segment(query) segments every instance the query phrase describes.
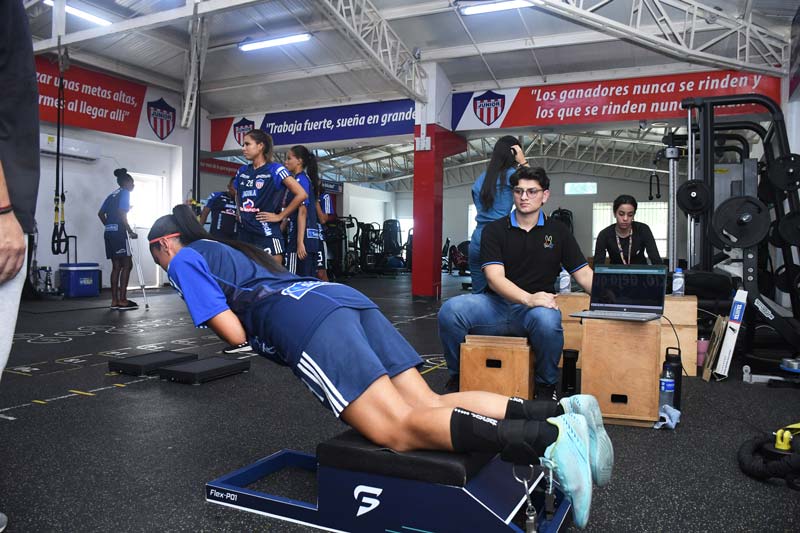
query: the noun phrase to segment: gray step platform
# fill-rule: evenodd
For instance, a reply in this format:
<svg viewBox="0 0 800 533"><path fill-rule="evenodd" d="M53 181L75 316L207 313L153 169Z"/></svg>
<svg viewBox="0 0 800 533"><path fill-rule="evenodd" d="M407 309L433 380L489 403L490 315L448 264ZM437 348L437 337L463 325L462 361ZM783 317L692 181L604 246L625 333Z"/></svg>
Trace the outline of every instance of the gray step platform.
<svg viewBox="0 0 800 533"><path fill-rule="evenodd" d="M109 371L136 376L142 376L155 374L158 368L171 365L199 359L197 354L169 351L159 351L109 361Z"/></svg>
<svg viewBox="0 0 800 533"><path fill-rule="evenodd" d="M213 380L248 371L251 364L249 360L233 360L218 356L214 356L206 358L175 364L157 369L157 373L160 378L182 383L193 384L199 384Z"/></svg>

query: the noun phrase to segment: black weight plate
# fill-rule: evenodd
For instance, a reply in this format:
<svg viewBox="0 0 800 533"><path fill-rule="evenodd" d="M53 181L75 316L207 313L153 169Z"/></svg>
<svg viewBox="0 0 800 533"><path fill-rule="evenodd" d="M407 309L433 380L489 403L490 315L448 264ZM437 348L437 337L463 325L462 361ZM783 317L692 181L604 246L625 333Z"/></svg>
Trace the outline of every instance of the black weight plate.
<svg viewBox="0 0 800 533"><path fill-rule="evenodd" d="M717 238L728 247L735 248L748 248L757 244L767 237L770 225L770 218L768 209L764 203L754 197L748 196L730 198L721 203L714 212L712 219L712 230Z"/></svg>
<svg viewBox="0 0 800 533"><path fill-rule="evenodd" d="M780 221L778 227L778 231L781 237L788 243L795 246L800 246L800 212L791 212L784 216Z"/></svg>
<svg viewBox="0 0 800 533"><path fill-rule="evenodd" d="M785 191L793 191L800 188L800 157L796 154L789 154L785 156L777 158L771 162L768 171L768 175L771 182L779 189Z"/></svg>
<svg viewBox="0 0 800 533"><path fill-rule="evenodd" d="M707 185L703 182L699 180L689 180L681 185L678 189L677 194L677 201L678 205L687 215L696 216L701 214L709 210L711 206L711 194Z"/></svg>
<svg viewBox="0 0 800 533"><path fill-rule="evenodd" d="M776 269L774 273L774 282L776 287L780 290L784 292L789 292L790 288L790 282L788 273L787 269L785 265L782 265Z"/></svg>
<svg viewBox="0 0 800 533"><path fill-rule="evenodd" d="M769 243L776 247L776 248L780 248L787 244L781 235L779 231L778 225L778 221L776 220L771 222L769 233Z"/></svg>

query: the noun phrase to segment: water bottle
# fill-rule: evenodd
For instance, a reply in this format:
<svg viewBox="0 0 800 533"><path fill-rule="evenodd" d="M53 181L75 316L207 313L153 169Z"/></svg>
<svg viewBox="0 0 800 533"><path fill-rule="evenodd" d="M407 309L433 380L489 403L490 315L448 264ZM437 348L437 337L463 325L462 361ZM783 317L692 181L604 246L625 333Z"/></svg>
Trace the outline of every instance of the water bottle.
<svg viewBox="0 0 800 533"><path fill-rule="evenodd" d="M564 269L562 269L559 278L559 293L563 294L571 292L571 277L569 273Z"/></svg>
<svg viewBox="0 0 800 533"><path fill-rule="evenodd" d="M673 407L675 386L675 374L673 365L665 359L659 381L659 411L664 404Z"/></svg>
<svg viewBox="0 0 800 533"><path fill-rule="evenodd" d="M682 269L678 267L675 271L673 276L672 285L672 295L677 296L682 296L685 294L685 290L684 275Z"/></svg>
<svg viewBox="0 0 800 533"><path fill-rule="evenodd" d="M567 397L576 394L577 390L577 374L576 365L579 355L578 350L568 349L563 349L563 355L562 376L561 385L562 397Z"/></svg>
<svg viewBox="0 0 800 533"><path fill-rule="evenodd" d="M674 390L672 406L677 410L681 410L682 380L682 363L681 350L675 347L667 347L664 365L670 366L674 382Z"/></svg>

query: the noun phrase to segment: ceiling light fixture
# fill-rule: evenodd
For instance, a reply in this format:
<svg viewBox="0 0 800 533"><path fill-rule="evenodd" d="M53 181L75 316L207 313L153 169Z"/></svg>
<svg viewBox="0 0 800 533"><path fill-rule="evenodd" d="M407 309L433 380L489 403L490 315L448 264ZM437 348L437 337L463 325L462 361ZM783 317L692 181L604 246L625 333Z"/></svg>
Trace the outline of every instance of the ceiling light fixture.
<svg viewBox="0 0 800 533"><path fill-rule="evenodd" d="M668 127L670 123L666 122L652 122L650 125L653 127Z"/></svg>
<svg viewBox="0 0 800 533"><path fill-rule="evenodd" d="M543 6L543 2L535 0L508 0L489 3L484 3L462 7L460 10L463 15L472 15L513 9L517 9L531 7L533 2Z"/></svg>
<svg viewBox="0 0 800 533"><path fill-rule="evenodd" d="M311 38L311 34L307 33L303 33L279 38L257 41L247 41L243 42L238 45L239 49L246 52L260 49L288 44L298 43L307 41Z"/></svg>
<svg viewBox="0 0 800 533"><path fill-rule="evenodd" d="M101 18L79 9L66 5L65 8L66 13L70 14L93 23L102 26L107 26L112 24L111 22L105 19ZM44 0L44 4L54 8L53 0Z"/></svg>

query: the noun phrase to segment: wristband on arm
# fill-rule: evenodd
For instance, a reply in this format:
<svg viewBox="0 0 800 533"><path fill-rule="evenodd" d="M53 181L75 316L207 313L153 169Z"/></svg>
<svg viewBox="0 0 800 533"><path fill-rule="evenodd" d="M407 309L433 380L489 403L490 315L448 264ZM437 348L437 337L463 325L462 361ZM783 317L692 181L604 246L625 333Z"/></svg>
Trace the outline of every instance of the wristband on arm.
<svg viewBox="0 0 800 533"><path fill-rule="evenodd" d="M13 212L13 205L10 204L5 206L0 206L0 215L9 213Z"/></svg>

